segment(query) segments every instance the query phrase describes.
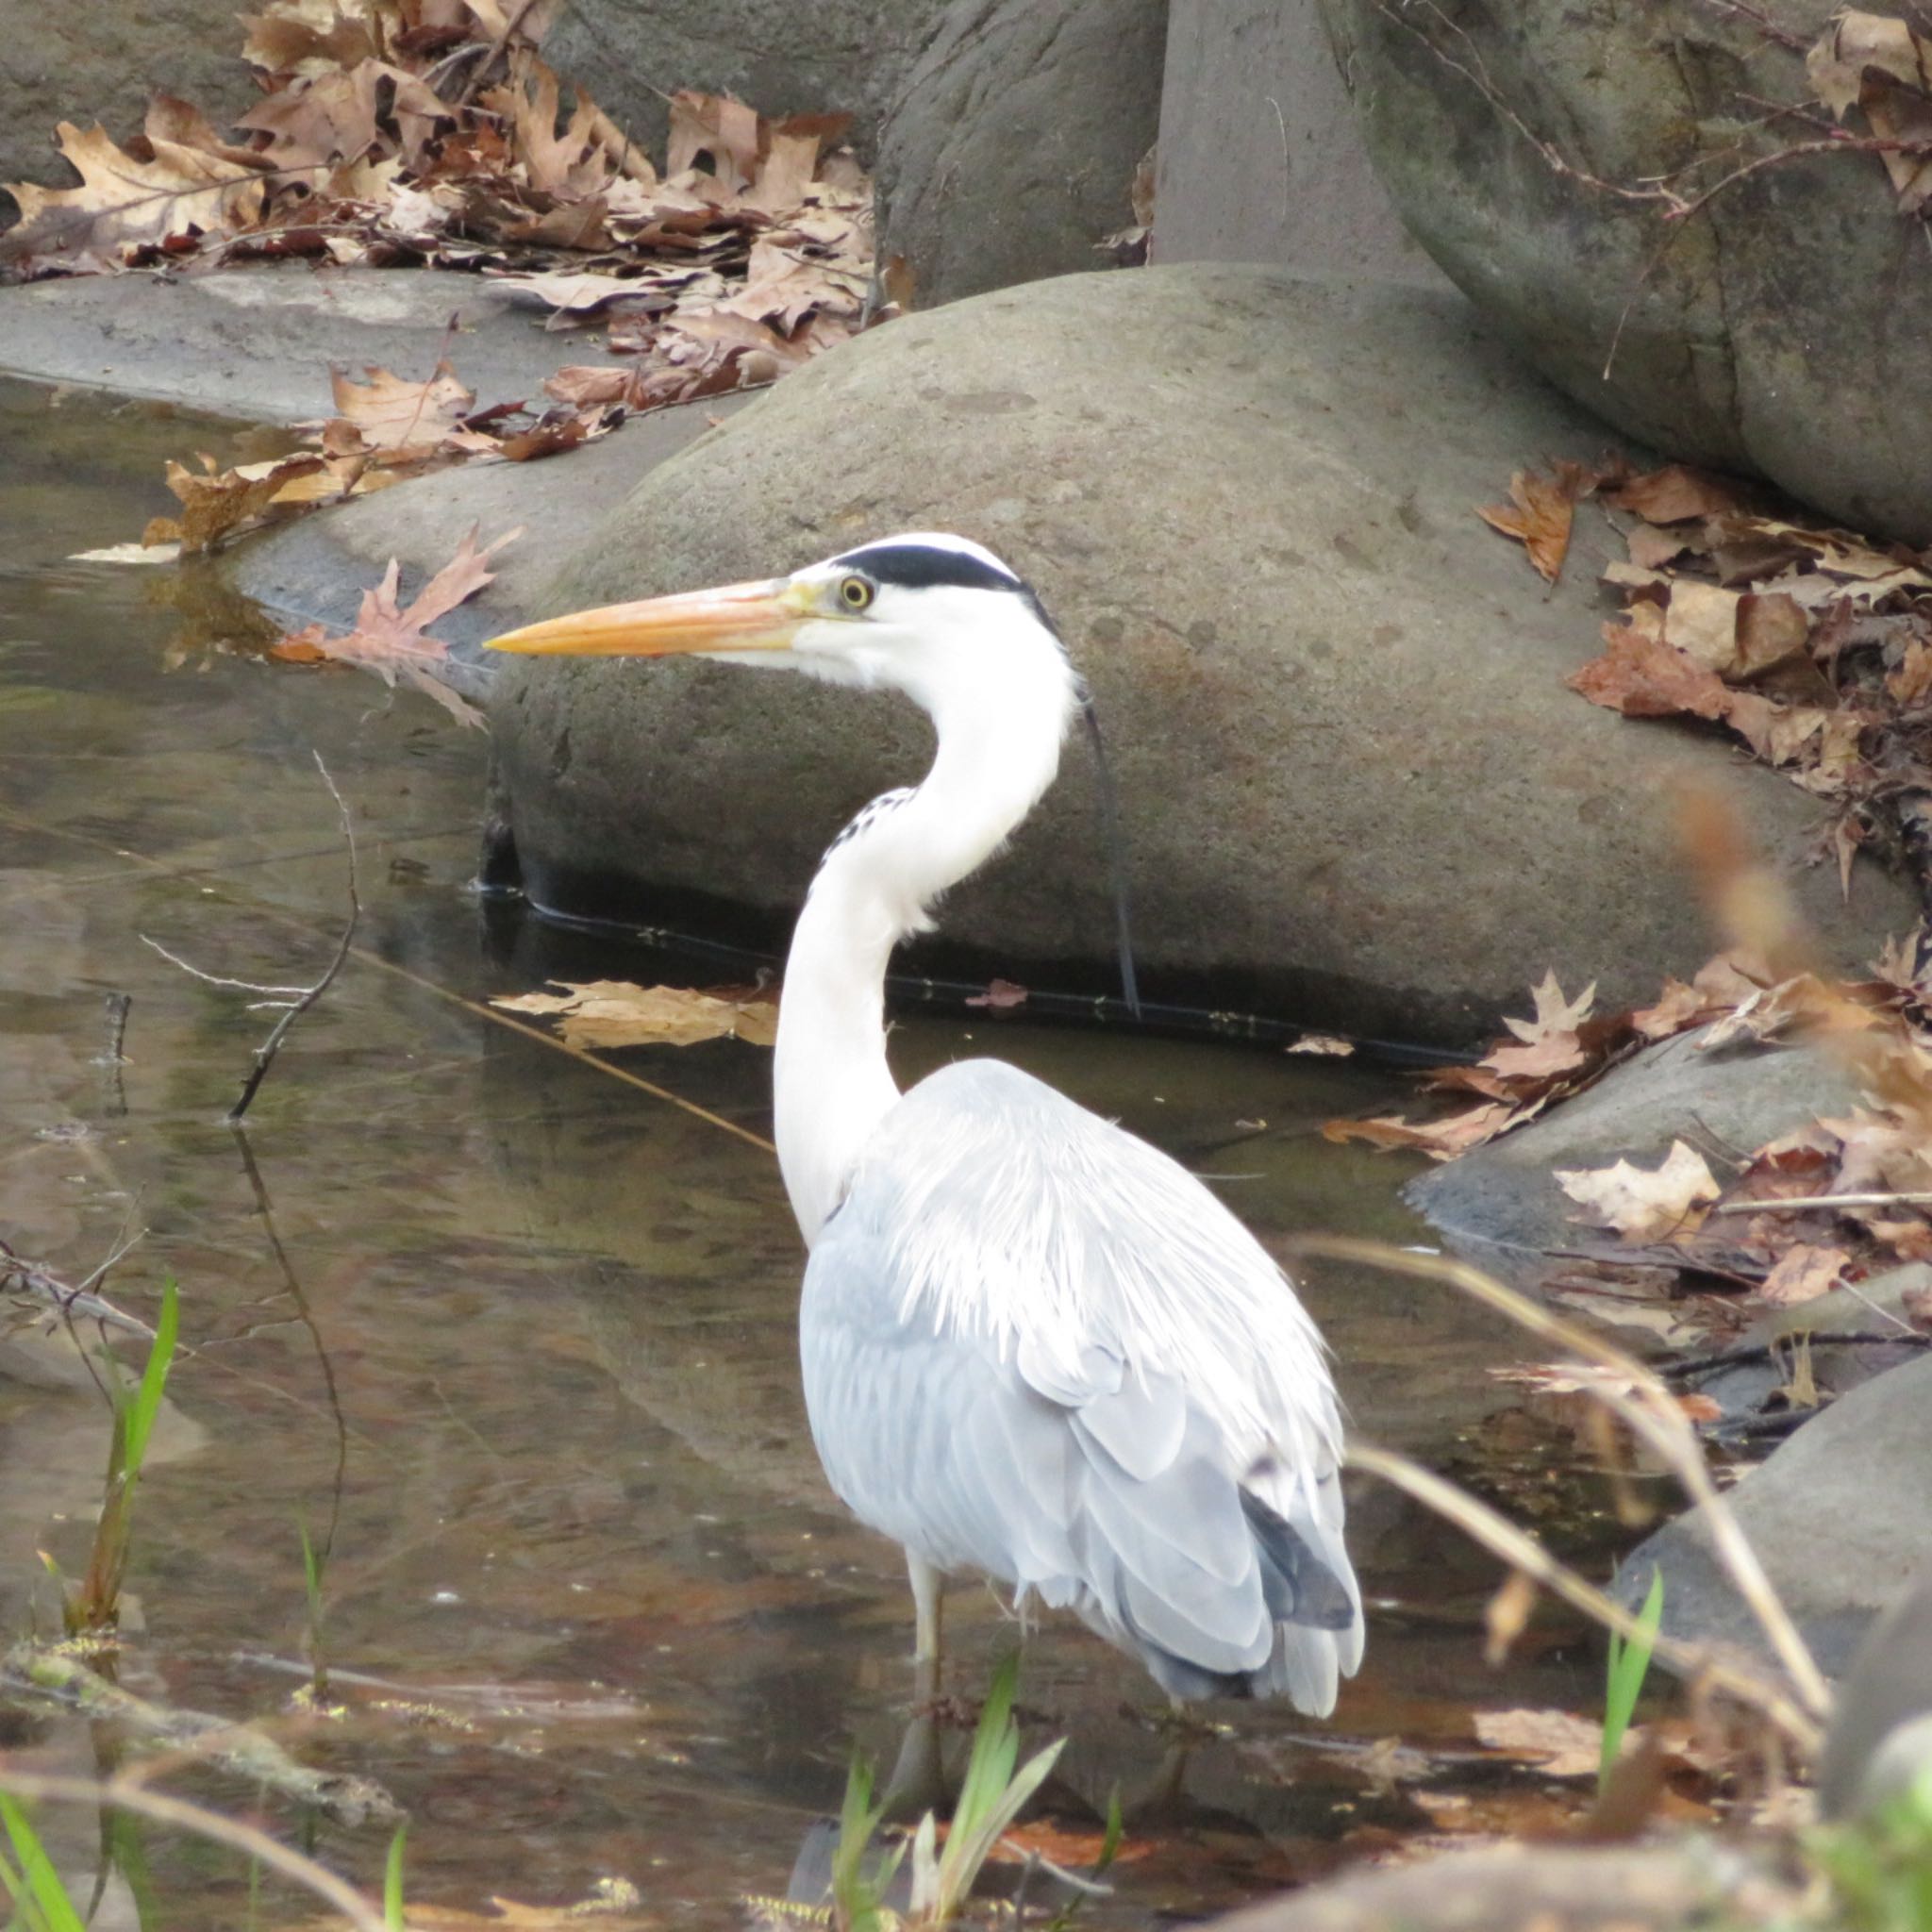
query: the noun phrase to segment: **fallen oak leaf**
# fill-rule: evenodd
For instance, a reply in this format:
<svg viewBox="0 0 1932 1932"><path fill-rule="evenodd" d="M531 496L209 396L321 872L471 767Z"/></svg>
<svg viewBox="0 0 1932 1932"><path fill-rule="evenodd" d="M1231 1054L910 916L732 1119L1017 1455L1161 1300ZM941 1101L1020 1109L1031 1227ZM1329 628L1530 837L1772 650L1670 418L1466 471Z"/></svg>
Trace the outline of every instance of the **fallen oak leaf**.
<svg viewBox="0 0 1932 1932"><path fill-rule="evenodd" d="M98 251L114 255L191 232L225 234L254 224L263 210L263 158L219 142L198 111L168 95L158 95L148 110L144 135L124 149L98 124L85 132L68 121L58 124L56 140L60 154L80 177L80 187L55 191L25 182L0 184L19 204L20 223L0 241L0 257L57 259Z"/></svg>
<svg viewBox="0 0 1932 1932"><path fill-rule="evenodd" d="M1580 1041L1577 1030L1594 1005L1596 986L1593 980L1574 1001L1566 1000L1551 968L1531 992L1535 1003L1535 1018L1524 1021L1506 1016L1503 1023L1522 1045L1497 1047L1477 1064L1506 1077L1548 1077L1581 1065L1589 1057L1589 1049Z"/></svg>
<svg viewBox="0 0 1932 1932"><path fill-rule="evenodd" d="M1658 470L1629 477L1599 490L1603 501L1631 511L1654 525L1665 525L1740 511L1740 506L1734 489L1721 478L1682 464L1670 464Z"/></svg>
<svg viewBox="0 0 1932 1932"><path fill-rule="evenodd" d="M339 424L353 431L362 446L391 451L435 445L460 424L475 404L475 394L459 381L448 360L441 358L429 379L411 382L380 366L367 365L362 382L331 366L331 386L338 414L329 426Z"/></svg>
<svg viewBox="0 0 1932 1932"><path fill-rule="evenodd" d="M491 1005L506 1010L558 1018L565 1044L600 1050L640 1044L687 1045L727 1036L765 1047L775 1043L776 1003L755 992L712 992L662 986L644 988L629 982L606 980L585 983L551 981L564 991L492 997Z"/></svg>

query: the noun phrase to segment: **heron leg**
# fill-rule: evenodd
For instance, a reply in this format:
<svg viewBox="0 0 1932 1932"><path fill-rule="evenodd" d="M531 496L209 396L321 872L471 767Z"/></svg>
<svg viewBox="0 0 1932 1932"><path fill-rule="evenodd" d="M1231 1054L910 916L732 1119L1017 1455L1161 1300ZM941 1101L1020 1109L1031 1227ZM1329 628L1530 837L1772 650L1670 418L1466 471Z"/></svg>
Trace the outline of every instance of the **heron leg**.
<svg viewBox="0 0 1932 1932"><path fill-rule="evenodd" d="M906 1557L915 1607L915 1699L924 1704L939 1695L942 1643L942 1576L931 1564L908 1550Z"/></svg>
<svg viewBox="0 0 1932 1932"><path fill-rule="evenodd" d="M939 1728L933 1707L940 1691L941 1654L941 1614L943 1577L934 1567L908 1550L907 1562L915 1606L914 1707L882 1802L887 1818L895 1821L915 1818L927 1810L943 1807L947 1796Z"/></svg>

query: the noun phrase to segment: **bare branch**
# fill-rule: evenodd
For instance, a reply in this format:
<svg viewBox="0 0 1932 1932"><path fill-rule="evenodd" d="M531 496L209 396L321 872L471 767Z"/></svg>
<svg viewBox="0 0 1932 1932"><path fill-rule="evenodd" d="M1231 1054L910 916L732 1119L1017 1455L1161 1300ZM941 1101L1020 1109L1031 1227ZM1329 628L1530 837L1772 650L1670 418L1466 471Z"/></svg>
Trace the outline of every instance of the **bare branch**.
<svg viewBox="0 0 1932 1932"><path fill-rule="evenodd" d="M313 752L314 761L339 808L348 857L349 914L334 956L322 976L296 1000L256 1052L256 1064L226 1119L230 1125L240 1122L246 1113L293 1022L316 1003L336 978L350 951L361 913L355 837L349 809L319 752Z"/></svg>

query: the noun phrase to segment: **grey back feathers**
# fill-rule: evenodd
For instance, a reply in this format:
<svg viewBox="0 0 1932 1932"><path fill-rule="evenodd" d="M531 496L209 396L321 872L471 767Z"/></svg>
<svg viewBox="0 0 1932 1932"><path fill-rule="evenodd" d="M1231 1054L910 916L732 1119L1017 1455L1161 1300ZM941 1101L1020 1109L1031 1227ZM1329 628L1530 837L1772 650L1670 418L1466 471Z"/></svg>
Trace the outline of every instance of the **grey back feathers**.
<svg viewBox="0 0 1932 1932"><path fill-rule="evenodd" d="M859 1517L944 1573L979 1570L1077 1615L1141 1660L1173 1695L1289 1694L1302 1709L1325 1714L1361 1650L1360 1600L1341 1541L1338 1420L1311 1328L1275 1266L1203 1186L1168 1158L1009 1065L973 1060L941 1070L903 1097L872 1136L841 1206L817 1239L800 1306L804 1382L815 1441L832 1486ZM962 1212L980 1229L976 1241L955 1239Z"/></svg>

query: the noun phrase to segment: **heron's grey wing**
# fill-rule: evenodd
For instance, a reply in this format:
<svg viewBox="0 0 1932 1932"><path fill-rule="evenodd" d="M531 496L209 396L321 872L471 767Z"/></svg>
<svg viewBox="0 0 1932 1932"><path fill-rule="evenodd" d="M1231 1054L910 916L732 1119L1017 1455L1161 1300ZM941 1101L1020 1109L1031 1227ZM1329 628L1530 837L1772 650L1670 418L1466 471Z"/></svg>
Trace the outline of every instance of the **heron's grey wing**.
<svg viewBox="0 0 1932 1932"><path fill-rule="evenodd" d="M1221 1435L1174 1377L1134 1372L1104 1344L1048 1354L1021 1347L1007 1360L984 1339L947 1330L921 1310L906 1311L889 1241L880 1239L862 1198L849 1198L822 1234L808 1267L801 1309L801 1354L813 1434L832 1486L858 1515L944 1572L978 1569L1079 1613L1106 1636L1138 1654L1159 1682L1182 1697L1268 1688L1274 1679L1311 1709L1332 1707L1336 1667L1329 1637L1327 1670L1278 1668L1277 1624L1353 1604L1293 1529L1228 1475Z"/></svg>

